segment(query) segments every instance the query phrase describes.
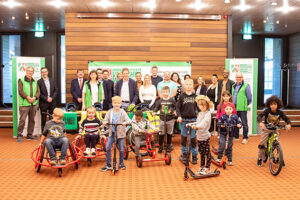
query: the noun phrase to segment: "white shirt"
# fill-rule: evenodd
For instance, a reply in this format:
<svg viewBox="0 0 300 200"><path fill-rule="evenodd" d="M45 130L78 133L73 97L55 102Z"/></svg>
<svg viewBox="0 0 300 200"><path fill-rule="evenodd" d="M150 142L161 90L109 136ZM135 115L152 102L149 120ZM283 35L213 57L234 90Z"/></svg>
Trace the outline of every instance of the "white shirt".
<svg viewBox="0 0 300 200"><path fill-rule="evenodd" d="M50 96L50 83L49 79L50 78L46 79L43 78L47 91L48 95L48 99Z"/></svg>
<svg viewBox="0 0 300 200"><path fill-rule="evenodd" d="M101 82L102 92L102 100L106 99L105 98L105 95L103 87L103 83L104 83L102 78L99 82L99 85Z"/></svg>
<svg viewBox="0 0 300 200"><path fill-rule="evenodd" d="M121 90L121 97L122 101L130 101L129 90L129 81L124 81L124 80L123 78L123 82Z"/></svg>
<svg viewBox="0 0 300 200"><path fill-rule="evenodd" d="M147 101L151 100L150 107L154 104L156 97L156 87L153 85L152 84L149 88L149 85L146 89L142 84L140 87L139 93L139 97L141 102L144 103L144 100L149 100Z"/></svg>
<svg viewBox="0 0 300 200"><path fill-rule="evenodd" d="M90 82L91 87L92 99L92 105L93 105L98 102L98 84L96 83L94 84ZM86 93L86 84L84 84L83 89L83 91L81 92Z"/></svg>

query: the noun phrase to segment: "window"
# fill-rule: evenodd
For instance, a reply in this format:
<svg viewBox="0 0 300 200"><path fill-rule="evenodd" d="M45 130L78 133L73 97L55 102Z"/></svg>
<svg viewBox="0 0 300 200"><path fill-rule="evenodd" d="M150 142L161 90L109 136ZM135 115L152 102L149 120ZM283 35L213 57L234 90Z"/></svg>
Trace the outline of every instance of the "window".
<svg viewBox="0 0 300 200"><path fill-rule="evenodd" d="M2 65L4 66L2 75L1 79L2 79L3 88L3 92L2 96L4 105L5 104L11 104L12 102L12 57L21 55L21 49L20 51L21 43L21 39L20 35L3 35L1 36L2 46L2 50L1 55L2 53Z"/></svg>
<svg viewBox="0 0 300 200"><path fill-rule="evenodd" d="M61 35L60 38L60 50L61 54L60 57L61 67L60 65L61 73L61 90L61 103L64 104L66 103L66 85L65 68L65 35Z"/></svg>
<svg viewBox="0 0 300 200"><path fill-rule="evenodd" d="M265 38L265 45L264 72L264 101L265 103L266 99L273 95L277 95L280 99L281 95L281 75L282 53L282 39L278 38Z"/></svg>

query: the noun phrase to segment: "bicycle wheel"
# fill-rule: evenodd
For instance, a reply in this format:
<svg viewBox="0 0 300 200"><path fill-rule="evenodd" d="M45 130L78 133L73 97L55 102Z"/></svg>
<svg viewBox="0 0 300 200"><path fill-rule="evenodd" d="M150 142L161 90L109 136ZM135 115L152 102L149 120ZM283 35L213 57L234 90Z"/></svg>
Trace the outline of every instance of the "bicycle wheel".
<svg viewBox="0 0 300 200"><path fill-rule="evenodd" d="M270 171L272 175L277 176L280 172L282 168L283 162L283 154L281 148L279 144L274 144L272 147L270 154L269 161L269 165Z"/></svg>

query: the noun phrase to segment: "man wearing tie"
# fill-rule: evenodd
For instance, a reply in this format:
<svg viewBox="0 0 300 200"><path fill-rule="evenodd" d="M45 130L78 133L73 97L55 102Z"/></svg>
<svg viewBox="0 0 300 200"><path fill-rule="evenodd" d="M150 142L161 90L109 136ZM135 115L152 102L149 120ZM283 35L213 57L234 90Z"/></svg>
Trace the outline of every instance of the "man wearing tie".
<svg viewBox="0 0 300 200"><path fill-rule="evenodd" d="M82 69L78 69L77 72L77 78L72 80L71 85L71 93L73 97L73 102L76 104L77 110L81 110L82 102L82 91L84 83L87 80L83 78L84 76L84 71Z"/></svg>
<svg viewBox="0 0 300 200"><path fill-rule="evenodd" d="M41 125L42 131L43 131L46 121L47 115L47 111L51 116L58 100L56 99L58 90L56 85L53 79L50 79L48 76L48 71L46 67L42 67L41 70L42 78L37 81L39 82L37 82L40 89L39 106L40 106L41 116Z"/></svg>

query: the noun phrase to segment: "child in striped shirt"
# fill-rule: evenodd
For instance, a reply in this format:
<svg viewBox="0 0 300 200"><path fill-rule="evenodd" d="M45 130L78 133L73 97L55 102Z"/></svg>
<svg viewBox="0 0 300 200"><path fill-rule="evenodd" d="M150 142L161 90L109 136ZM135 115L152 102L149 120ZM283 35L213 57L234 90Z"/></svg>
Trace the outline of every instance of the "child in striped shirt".
<svg viewBox="0 0 300 200"><path fill-rule="evenodd" d="M84 141L86 146L86 150L84 151L84 155L90 155L88 154L96 155L95 147L97 142L99 138L99 133L100 127L102 124L98 118L96 116L96 109L92 106L91 106L87 108L87 117L82 123L79 130L79 134L81 135L84 130L85 132L84 137Z"/></svg>

